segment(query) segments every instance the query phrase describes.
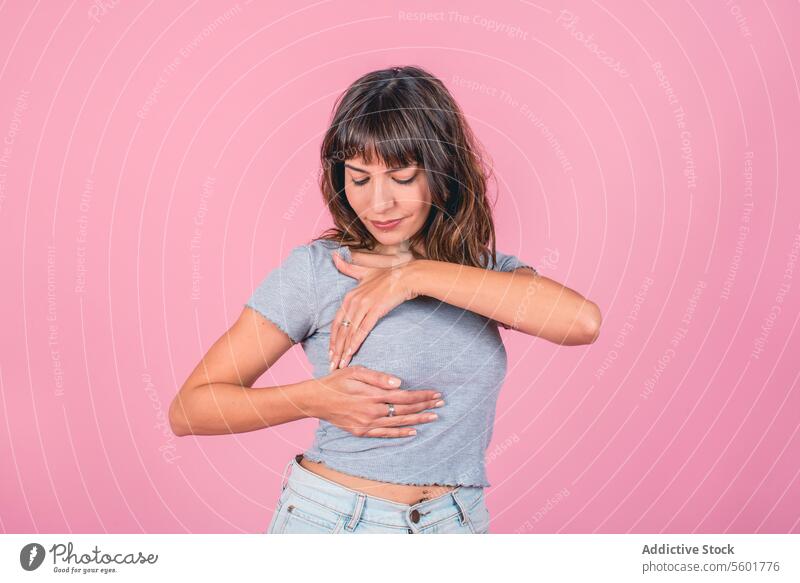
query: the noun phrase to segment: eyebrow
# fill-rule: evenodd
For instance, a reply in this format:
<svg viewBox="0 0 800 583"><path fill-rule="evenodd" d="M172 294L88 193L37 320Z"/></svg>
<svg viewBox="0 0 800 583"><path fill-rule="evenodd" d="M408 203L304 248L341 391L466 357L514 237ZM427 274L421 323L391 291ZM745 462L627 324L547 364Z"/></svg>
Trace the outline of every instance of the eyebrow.
<svg viewBox="0 0 800 583"><path fill-rule="evenodd" d="M364 173L369 173L367 170L345 163L344 166L353 170ZM405 166L403 167L394 168L386 171L388 173L392 173L407 169L414 166Z"/></svg>

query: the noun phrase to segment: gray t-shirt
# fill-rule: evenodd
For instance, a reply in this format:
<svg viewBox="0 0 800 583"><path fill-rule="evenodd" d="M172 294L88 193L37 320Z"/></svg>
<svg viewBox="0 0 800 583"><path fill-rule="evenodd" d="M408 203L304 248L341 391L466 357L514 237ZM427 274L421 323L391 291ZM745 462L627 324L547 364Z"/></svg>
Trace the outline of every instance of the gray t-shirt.
<svg viewBox="0 0 800 583"><path fill-rule="evenodd" d="M311 460L323 462L331 468L360 477L399 484L489 486L485 471L484 455L492 436L497 398L506 374L507 356L496 321L427 296L420 296L399 305L379 320L351 360L350 365L360 365L401 378L400 389L435 389L442 393L446 405L433 409L439 416L435 421L415 425L418 435L405 437L360 437L320 419L313 443L303 454ZM339 272L329 252L336 250L347 262L352 260L349 248L328 240L315 240L310 243L294 247L285 260L265 277L246 304L274 323L296 343L301 343L316 379L329 374L328 354L331 323L347 292L358 285L358 280ZM519 267L534 268L512 255L498 253L494 271L511 271Z"/></svg>

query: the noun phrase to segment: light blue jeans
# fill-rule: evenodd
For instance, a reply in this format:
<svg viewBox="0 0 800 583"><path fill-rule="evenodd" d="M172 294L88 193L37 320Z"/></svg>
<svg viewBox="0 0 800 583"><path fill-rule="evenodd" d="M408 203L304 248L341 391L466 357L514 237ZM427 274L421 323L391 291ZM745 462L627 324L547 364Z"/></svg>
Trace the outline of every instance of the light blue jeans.
<svg viewBox="0 0 800 583"><path fill-rule="evenodd" d="M266 534L356 533L417 534L449 533L488 534L490 517L482 487L460 486L435 498L410 505L372 496L346 487L307 470L298 463L303 457L299 454L291 459L284 470L281 494ZM285 479L286 471L291 468L289 479Z"/></svg>

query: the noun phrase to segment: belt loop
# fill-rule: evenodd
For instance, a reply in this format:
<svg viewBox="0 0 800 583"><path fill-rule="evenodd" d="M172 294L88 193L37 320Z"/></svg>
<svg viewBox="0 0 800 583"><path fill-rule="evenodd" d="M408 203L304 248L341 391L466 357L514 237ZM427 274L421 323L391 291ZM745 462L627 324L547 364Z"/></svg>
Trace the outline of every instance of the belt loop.
<svg viewBox="0 0 800 583"><path fill-rule="evenodd" d="M350 531L354 530L360 519L363 509L366 497L366 495L362 493L358 493L356 497L356 501L354 510L350 519L345 526L346 530Z"/></svg>
<svg viewBox="0 0 800 583"><path fill-rule="evenodd" d="M458 486L457 488L453 489L450 493L458 508L460 513L459 521L462 526L466 523L468 519L466 509L460 500L458 493L462 486Z"/></svg>
<svg viewBox="0 0 800 583"><path fill-rule="evenodd" d="M281 491L285 490L287 483L286 474L288 470L291 465L295 460L293 456L286 465L283 471L281 482Z"/></svg>

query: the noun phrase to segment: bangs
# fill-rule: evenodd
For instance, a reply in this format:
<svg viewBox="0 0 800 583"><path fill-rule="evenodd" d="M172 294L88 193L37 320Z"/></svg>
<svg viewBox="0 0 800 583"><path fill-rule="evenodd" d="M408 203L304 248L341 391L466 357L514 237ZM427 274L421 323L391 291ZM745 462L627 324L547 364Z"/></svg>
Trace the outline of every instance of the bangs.
<svg viewBox="0 0 800 583"><path fill-rule="evenodd" d="M425 115L423 111L391 106L385 103L380 107L367 107L365 111L355 112L353 116L342 121L337 128L331 142L331 150L328 154L328 159L336 157L339 162L361 155L367 164L378 162L390 168L406 167L415 164L424 167L426 142L418 129L428 126L431 122L420 119Z"/></svg>

